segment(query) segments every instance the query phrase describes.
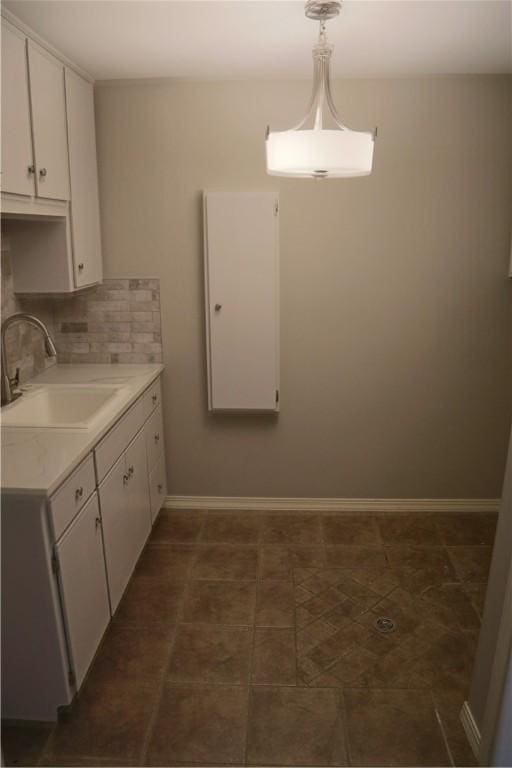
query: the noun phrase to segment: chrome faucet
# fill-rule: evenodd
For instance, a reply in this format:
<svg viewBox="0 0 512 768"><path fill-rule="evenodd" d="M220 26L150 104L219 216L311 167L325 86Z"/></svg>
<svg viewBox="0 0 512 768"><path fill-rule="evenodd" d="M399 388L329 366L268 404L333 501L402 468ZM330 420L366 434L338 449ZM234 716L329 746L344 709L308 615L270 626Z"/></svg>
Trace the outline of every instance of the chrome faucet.
<svg viewBox="0 0 512 768"><path fill-rule="evenodd" d="M49 357L57 355L55 345L45 324L35 316L25 313L15 313L4 320L1 326L0 335L1 357L2 372L1 373L1 404L2 406L11 402L21 396L21 393L16 393L12 391L19 386L19 368L17 368L14 378L9 376L6 351L5 338L6 332L10 326L18 322L25 322L39 329L43 333L46 355Z"/></svg>

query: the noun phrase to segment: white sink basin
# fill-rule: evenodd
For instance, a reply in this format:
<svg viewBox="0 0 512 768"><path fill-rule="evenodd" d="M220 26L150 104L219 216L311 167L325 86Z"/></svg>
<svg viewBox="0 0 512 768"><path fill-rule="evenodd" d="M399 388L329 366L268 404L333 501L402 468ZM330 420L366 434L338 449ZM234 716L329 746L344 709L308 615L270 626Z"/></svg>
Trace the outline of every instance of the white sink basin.
<svg viewBox="0 0 512 768"><path fill-rule="evenodd" d="M15 427L87 429L104 410L108 406L113 404L115 398L122 391L120 387L96 385L92 386L84 385L44 385L33 390L29 390L11 404L3 408L1 412L1 423L3 427Z"/></svg>

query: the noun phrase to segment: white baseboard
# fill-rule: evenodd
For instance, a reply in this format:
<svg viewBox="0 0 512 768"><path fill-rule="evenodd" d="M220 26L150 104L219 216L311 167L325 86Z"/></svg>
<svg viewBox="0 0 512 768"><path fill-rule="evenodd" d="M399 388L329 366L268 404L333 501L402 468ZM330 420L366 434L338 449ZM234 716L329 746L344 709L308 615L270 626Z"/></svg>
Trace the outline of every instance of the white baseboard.
<svg viewBox="0 0 512 768"><path fill-rule="evenodd" d="M499 507L499 499L367 499L270 497L200 496L189 496L171 495L166 497L163 506L168 509L188 509L278 511L306 511L329 512L371 512L375 513L400 512L497 512Z"/></svg>
<svg viewBox="0 0 512 768"><path fill-rule="evenodd" d="M465 701L460 712L460 719L467 737L468 741L475 756L478 760L480 750L481 738L480 732L473 715L468 701Z"/></svg>

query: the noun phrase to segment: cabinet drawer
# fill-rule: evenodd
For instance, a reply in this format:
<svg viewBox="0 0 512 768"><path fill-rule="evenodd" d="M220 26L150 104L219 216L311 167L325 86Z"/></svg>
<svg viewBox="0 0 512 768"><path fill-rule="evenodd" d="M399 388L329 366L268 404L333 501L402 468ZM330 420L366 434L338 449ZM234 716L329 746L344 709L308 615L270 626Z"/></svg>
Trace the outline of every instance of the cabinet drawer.
<svg viewBox="0 0 512 768"><path fill-rule="evenodd" d="M93 457L91 452L73 473L50 499L50 514L55 540L57 540L84 504L95 489L95 478Z"/></svg>
<svg viewBox="0 0 512 768"><path fill-rule="evenodd" d="M162 454L157 464L150 473L150 487L151 509L151 517L153 523L163 503L167 492L166 481L166 477L165 456Z"/></svg>
<svg viewBox="0 0 512 768"><path fill-rule="evenodd" d="M143 397L142 395L130 409L107 434L95 449L95 454L97 478L99 484L113 465L126 448L137 432L144 425Z"/></svg>
<svg viewBox="0 0 512 768"><path fill-rule="evenodd" d="M142 396L144 405L144 419L146 420L150 416L154 409L161 404L161 387L160 378L158 378L145 392Z"/></svg>
<svg viewBox="0 0 512 768"><path fill-rule="evenodd" d="M150 418L146 423L145 428L146 448L147 454L148 470L150 473L155 466L163 451L163 431L162 410L160 405L154 412Z"/></svg>

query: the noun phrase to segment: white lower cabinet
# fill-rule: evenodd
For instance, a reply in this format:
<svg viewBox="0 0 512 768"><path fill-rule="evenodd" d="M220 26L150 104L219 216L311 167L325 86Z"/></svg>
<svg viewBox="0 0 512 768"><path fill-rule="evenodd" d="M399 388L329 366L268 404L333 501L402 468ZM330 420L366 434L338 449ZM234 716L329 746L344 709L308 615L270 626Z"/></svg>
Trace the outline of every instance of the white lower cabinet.
<svg viewBox="0 0 512 768"><path fill-rule="evenodd" d="M65 628L75 685L79 687L93 658L102 636L110 620L110 610L105 569L100 517L97 494L95 492L67 530L55 545L55 562L58 575Z"/></svg>
<svg viewBox="0 0 512 768"><path fill-rule="evenodd" d="M149 486L144 432L141 430L126 450L126 457L128 480L126 490L131 519L133 520L134 540L134 566L151 531L151 520Z"/></svg>
<svg viewBox="0 0 512 768"><path fill-rule="evenodd" d="M149 495L144 434L142 429L118 460L99 487L99 491L105 548L105 555L112 612L116 610L151 528L150 502Z"/></svg>
<svg viewBox="0 0 512 768"><path fill-rule="evenodd" d="M156 379L149 386L54 492L50 498L26 493L16 493L2 498L1 535L2 559L2 717L15 719L56 720L58 706L69 704L82 683L106 628L121 599L166 494L164 447L160 398L160 382Z"/></svg>
<svg viewBox="0 0 512 768"><path fill-rule="evenodd" d="M102 520L109 588L112 611L115 611L131 573L130 566L133 545L128 512L126 508L127 500L125 485L127 481L126 462L124 453L114 466L99 488L99 494L101 505Z"/></svg>
<svg viewBox="0 0 512 768"><path fill-rule="evenodd" d="M149 475L150 490L151 508L151 514L152 522L154 522L158 513L161 508L167 493L166 478L165 457L163 454Z"/></svg>
<svg viewBox="0 0 512 768"><path fill-rule="evenodd" d="M151 515L152 521L154 521L163 503L166 493L166 473L164 451L162 410L159 404L153 412L151 416L147 421L144 428L146 443L146 450L149 478L149 484L151 504Z"/></svg>
<svg viewBox="0 0 512 768"><path fill-rule="evenodd" d="M155 465L163 451L163 424L161 407L157 407L146 423L145 427L148 468L150 472Z"/></svg>

